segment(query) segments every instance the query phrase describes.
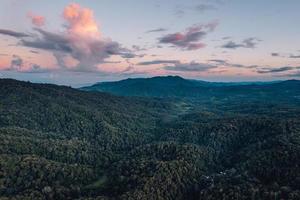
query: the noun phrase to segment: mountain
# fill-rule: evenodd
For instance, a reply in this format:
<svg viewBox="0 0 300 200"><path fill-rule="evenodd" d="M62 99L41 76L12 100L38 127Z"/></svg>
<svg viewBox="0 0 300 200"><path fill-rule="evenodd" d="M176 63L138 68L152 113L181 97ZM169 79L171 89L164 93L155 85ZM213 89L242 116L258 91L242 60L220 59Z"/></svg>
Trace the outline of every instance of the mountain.
<svg viewBox="0 0 300 200"><path fill-rule="evenodd" d="M116 97L105 93L90 93L74 89L69 87L46 84L35 84L27 82L22 82L9 79L0 79L0 96L1 100L0 115L0 124L7 126L15 126L37 130L41 130L49 132L62 133L66 136L72 135L73 136L88 134L97 134L96 129L101 129L114 132L121 131L125 126L126 132L130 131L130 127L126 124L132 122L136 123L134 129L148 127L147 123L151 124L155 121L156 113L162 111L170 105L154 100L146 100L135 98ZM146 117L147 121L143 121Z"/></svg>
<svg viewBox="0 0 300 200"><path fill-rule="evenodd" d="M186 96L190 94L195 90L200 90L202 84L192 81L184 79L178 76L169 76L165 77L142 78L132 79L128 79L115 82L106 82L100 83L87 87L80 88L83 90L90 91L98 91L107 92L118 95L127 96L137 96L160 97L169 97Z"/></svg>
<svg viewBox="0 0 300 200"><path fill-rule="evenodd" d="M178 98L201 98L199 99L216 98L227 99L228 97L233 98L245 98L243 99L255 98L259 100L281 100L286 99L292 100L299 97L300 93L300 81L294 80L269 82L231 83L218 83L201 81L184 79L178 76L167 76L165 77L141 78L133 79L129 79L113 82L108 82L98 83L91 86L81 88L81 90L90 91L100 91L122 96L133 96L154 97L171 98L169 97Z"/></svg>
<svg viewBox="0 0 300 200"><path fill-rule="evenodd" d="M73 88L48 84L37 84L9 79L0 79L0 199L153 199L189 199L193 200L206 199L300 199L300 105L297 99L299 82L294 80L268 84L213 86L208 86L178 77L157 77L149 80L156 82L156 87L175 87L203 89L206 99L196 95L192 99L180 98L122 97L100 92L78 90ZM127 82L146 81L150 79L134 79ZM175 89L167 97L177 94Z"/></svg>

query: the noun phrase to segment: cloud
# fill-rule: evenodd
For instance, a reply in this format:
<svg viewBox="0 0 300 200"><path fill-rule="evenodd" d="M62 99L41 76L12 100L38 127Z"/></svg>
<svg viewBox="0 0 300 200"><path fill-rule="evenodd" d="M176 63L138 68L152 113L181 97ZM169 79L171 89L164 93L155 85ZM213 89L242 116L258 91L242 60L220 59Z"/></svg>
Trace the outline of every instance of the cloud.
<svg viewBox="0 0 300 200"><path fill-rule="evenodd" d="M12 58L10 62L10 65L7 65L0 70L15 72L32 73L38 73L50 71L45 68L43 68L39 65L32 63L24 61L20 56L16 55L12 55Z"/></svg>
<svg viewBox="0 0 300 200"><path fill-rule="evenodd" d="M254 65L246 65L234 63L231 63L225 60L219 59L211 59L213 60L209 60L209 61L214 63L218 65L230 67L242 68L246 68L250 69L254 68L258 68L260 66Z"/></svg>
<svg viewBox="0 0 300 200"><path fill-rule="evenodd" d="M31 65L26 68L27 69L24 69L20 70L24 73L44 73L49 72L49 70L45 68L42 68L40 65L36 64L31 64Z"/></svg>
<svg viewBox="0 0 300 200"><path fill-rule="evenodd" d="M187 30L183 32L179 32L170 34L168 34L160 38L159 39L159 43L164 44L170 44L174 46L183 50L196 50L202 48L203 48L207 45L201 42L201 40L210 32L214 31L218 24L218 23L219 22L215 21L207 24L200 24L187 28Z"/></svg>
<svg viewBox="0 0 300 200"><path fill-rule="evenodd" d="M256 65L247 65L231 63L225 60L219 59L213 59L208 61L215 63L217 65L225 66L229 67L233 67L249 69L254 69L254 72L256 72L259 74L271 74L285 72L291 71L295 70L300 69L300 66L286 66L272 67L268 67Z"/></svg>
<svg viewBox="0 0 300 200"><path fill-rule="evenodd" d="M100 39L101 35L99 28L96 21L95 21L92 10L85 8L82 7L78 4L72 3L65 7L65 8L63 12L63 16L66 21L67 31L70 35L75 36L80 36L92 38L96 39Z"/></svg>
<svg viewBox="0 0 300 200"><path fill-rule="evenodd" d="M34 50L30 50L30 52L35 54L39 54L39 52Z"/></svg>
<svg viewBox="0 0 300 200"><path fill-rule="evenodd" d="M251 37L253 38L248 38L243 41L242 43L243 43L245 48L255 48L257 44L260 40L256 38Z"/></svg>
<svg viewBox="0 0 300 200"><path fill-rule="evenodd" d="M284 55L277 53L271 53L271 55L275 57L279 57L294 58L300 58L300 55L288 54L290 55Z"/></svg>
<svg viewBox="0 0 300 200"><path fill-rule="evenodd" d="M216 6L209 4L199 4L195 6L195 10L201 13L206 12L204 11L215 10L218 8Z"/></svg>
<svg viewBox="0 0 300 200"><path fill-rule="evenodd" d="M27 13L29 14L27 15L29 19L30 19L32 24L38 27L41 27L45 25L45 17L40 15L36 15L30 12L31 13Z"/></svg>
<svg viewBox="0 0 300 200"><path fill-rule="evenodd" d="M233 38L230 36L226 36L221 38L223 39L221 40L227 40Z"/></svg>
<svg viewBox="0 0 300 200"><path fill-rule="evenodd" d="M143 57L143 55L137 55L133 53L129 52L125 53L117 53L114 55L120 55L124 58L132 58L139 57Z"/></svg>
<svg viewBox="0 0 300 200"><path fill-rule="evenodd" d="M0 34L5 35L6 35L18 38L26 37L30 37L31 36L25 33L19 32L18 32L6 29L0 29Z"/></svg>
<svg viewBox="0 0 300 200"><path fill-rule="evenodd" d="M147 61L138 63L138 65L150 65L165 64L176 64L181 63L177 60L154 60L152 61Z"/></svg>
<svg viewBox="0 0 300 200"><path fill-rule="evenodd" d="M67 35L63 35L49 32L39 28L37 28L33 29L39 33L39 36L29 39L23 39L20 41L23 46L31 47L33 48L47 50L52 50L57 51L68 52L68 53L72 52L72 48L71 48L69 39L68 39Z"/></svg>
<svg viewBox="0 0 300 200"><path fill-rule="evenodd" d="M13 55L13 57L11 61L10 70L20 70L22 68L23 64L23 59L20 59L22 58L16 55Z"/></svg>
<svg viewBox="0 0 300 200"><path fill-rule="evenodd" d="M174 12L175 16L179 18L183 17L185 14L185 12L186 8L185 10L184 6L177 5Z"/></svg>
<svg viewBox="0 0 300 200"><path fill-rule="evenodd" d="M243 44L238 44L232 41L227 42L226 44L222 45L222 48L235 49L241 47L243 47Z"/></svg>
<svg viewBox="0 0 300 200"><path fill-rule="evenodd" d="M193 61L188 63L184 63L178 60L154 60L150 61L147 61L138 63L137 65L146 65L144 66L151 65L159 65L164 64L163 69L170 71L193 72L201 72L206 71L210 69L217 68L217 65L214 65L206 63L201 63Z"/></svg>
<svg viewBox="0 0 300 200"><path fill-rule="evenodd" d="M279 57L281 55L278 53L271 53L271 56L275 57Z"/></svg>
<svg viewBox="0 0 300 200"><path fill-rule="evenodd" d="M175 12L174 12L177 17L183 17L186 13L193 12L199 13L202 14L205 12L209 11L216 10L222 5L226 2L223 1L215 0L208 0L210 1L200 3L193 5L189 6L185 5L177 5L175 8Z"/></svg>
<svg viewBox="0 0 300 200"><path fill-rule="evenodd" d="M173 65L169 66L164 66L164 69L169 71L186 72L202 72L207 71L214 68L218 68L216 67L218 66L205 63L200 63L193 61L189 63L184 63L178 62Z"/></svg>
<svg viewBox="0 0 300 200"><path fill-rule="evenodd" d="M293 54L288 57L290 58L300 58L300 55L293 55Z"/></svg>
<svg viewBox="0 0 300 200"><path fill-rule="evenodd" d="M263 68L256 71L261 74L272 73L277 73L289 71L297 69L299 69L300 67L286 66L282 66L284 67L270 68Z"/></svg>
<svg viewBox="0 0 300 200"><path fill-rule="evenodd" d="M163 32L168 30L164 28L156 28L158 29L154 29L146 31L146 33L150 33L159 32Z"/></svg>
<svg viewBox="0 0 300 200"><path fill-rule="evenodd" d="M132 49L135 51L143 51L147 50L147 48L138 46L139 45L132 45Z"/></svg>
<svg viewBox="0 0 300 200"><path fill-rule="evenodd" d="M226 60L218 59L213 59L208 61L213 62L221 64L227 64L227 61Z"/></svg>
<svg viewBox="0 0 300 200"><path fill-rule="evenodd" d="M237 43L233 41L229 41L220 47L229 49L246 48L256 48L257 44L262 40L260 40L254 37L252 37L244 39L241 43Z"/></svg>
<svg viewBox="0 0 300 200"><path fill-rule="evenodd" d="M92 10L84 8L77 4L71 4L66 6L63 12L64 26L64 31L57 33L52 32L39 28L32 29L37 32L33 37L27 39L22 37L19 44L24 46L51 52L56 59L59 66L65 69L77 71L98 71L98 65L106 62L104 60L114 55L117 55L127 59L137 56L132 51L123 47L117 42L111 40L111 39L103 37L98 25L94 18ZM78 61L76 66L70 66L64 61L66 57L70 57Z"/></svg>

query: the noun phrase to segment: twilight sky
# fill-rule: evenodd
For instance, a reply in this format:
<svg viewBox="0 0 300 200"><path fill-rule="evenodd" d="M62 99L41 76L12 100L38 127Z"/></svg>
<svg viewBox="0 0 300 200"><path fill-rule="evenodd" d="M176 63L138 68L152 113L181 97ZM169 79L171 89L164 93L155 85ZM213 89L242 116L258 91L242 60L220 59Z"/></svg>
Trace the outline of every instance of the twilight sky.
<svg viewBox="0 0 300 200"><path fill-rule="evenodd" d="M75 1L63 0L56 1L26 0L1 0L0 5L0 78L12 78L37 82L43 82L79 86L101 81L116 80L132 77L147 77L161 75L178 75L189 78L213 81L259 81L300 78L300 27L298 23L300 16L300 0L254 0L250 1L236 0L125 0L79 0Z"/></svg>

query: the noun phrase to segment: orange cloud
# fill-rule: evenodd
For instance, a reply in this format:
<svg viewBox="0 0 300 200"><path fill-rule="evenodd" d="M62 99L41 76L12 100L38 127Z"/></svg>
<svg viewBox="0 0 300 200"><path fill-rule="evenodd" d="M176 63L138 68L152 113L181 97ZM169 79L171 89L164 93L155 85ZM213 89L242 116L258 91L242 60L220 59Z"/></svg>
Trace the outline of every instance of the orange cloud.
<svg viewBox="0 0 300 200"><path fill-rule="evenodd" d="M83 8L78 4L73 3L65 7L63 14L64 19L67 21L68 28L68 32L73 35L76 35L90 37L99 39L101 35L97 24L95 20L93 15L93 11L87 8Z"/></svg>
<svg viewBox="0 0 300 200"><path fill-rule="evenodd" d="M44 16L36 15L32 14L34 13L28 13L27 17L28 16L30 18L33 25L40 27L44 25L45 25L45 18Z"/></svg>

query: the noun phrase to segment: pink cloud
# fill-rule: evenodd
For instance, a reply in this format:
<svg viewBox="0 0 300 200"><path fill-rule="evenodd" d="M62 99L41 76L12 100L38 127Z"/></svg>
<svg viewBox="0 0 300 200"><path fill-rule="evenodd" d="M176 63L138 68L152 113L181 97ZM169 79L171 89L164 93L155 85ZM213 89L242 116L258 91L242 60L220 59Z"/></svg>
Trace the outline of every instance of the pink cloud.
<svg viewBox="0 0 300 200"><path fill-rule="evenodd" d="M0 63L0 70L13 71L31 73L37 73L49 71L48 70L47 68L43 68L39 65L22 59L20 56L16 55L12 55L10 59L7 56L6 58L1 60Z"/></svg>
<svg viewBox="0 0 300 200"><path fill-rule="evenodd" d="M30 12L27 16L29 17L33 25L38 26L36 27L41 27L45 25L45 18L44 16L36 15Z"/></svg>
<svg viewBox="0 0 300 200"><path fill-rule="evenodd" d="M34 30L39 33L30 38L21 40L21 45L37 49L41 49L52 53L61 68L80 71L98 71L98 65L107 62L104 60L114 55L123 57L124 58L132 58L136 55L129 50L123 47L117 42L113 41L109 38L106 38L102 36L100 29L94 17L92 10L73 3L65 7L62 14L64 21L64 31L58 33L45 30L41 28L34 28ZM68 58L72 58L72 62L69 61ZM73 66L75 62L76 66Z"/></svg>
<svg viewBox="0 0 300 200"><path fill-rule="evenodd" d="M95 20L93 15L93 11L87 8L83 8L78 4L73 3L64 8L63 15L63 16L67 23L68 29L69 34L84 37L96 38L99 39L101 35L96 20Z"/></svg>

